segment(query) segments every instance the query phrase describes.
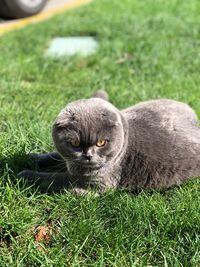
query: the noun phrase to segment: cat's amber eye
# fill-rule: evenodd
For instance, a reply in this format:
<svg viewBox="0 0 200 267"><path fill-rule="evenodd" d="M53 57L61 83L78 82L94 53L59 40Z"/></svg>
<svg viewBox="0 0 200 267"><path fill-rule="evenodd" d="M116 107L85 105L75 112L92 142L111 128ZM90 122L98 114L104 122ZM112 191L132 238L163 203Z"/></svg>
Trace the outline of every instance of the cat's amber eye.
<svg viewBox="0 0 200 267"><path fill-rule="evenodd" d="M97 147L101 147L105 146L106 142L107 141L103 139L99 139L96 144Z"/></svg>
<svg viewBox="0 0 200 267"><path fill-rule="evenodd" d="M79 147L80 146L80 142L77 138L75 141L74 139L71 143L72 146L75 147Z"/></svg>

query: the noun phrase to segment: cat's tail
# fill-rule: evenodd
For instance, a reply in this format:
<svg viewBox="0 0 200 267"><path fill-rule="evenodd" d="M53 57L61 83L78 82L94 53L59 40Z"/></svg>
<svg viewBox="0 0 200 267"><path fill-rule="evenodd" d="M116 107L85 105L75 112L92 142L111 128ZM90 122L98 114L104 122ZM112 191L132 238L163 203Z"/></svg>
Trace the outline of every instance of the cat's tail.
<svg viewBox="0 0 200 267"><path fill-rule="evenodd" d="M92 97L95 97L100 98L106 101L109 101L109 97L107 93L108 92L106 92L103 90L99 90L95 92L94 93Z"/></svg>

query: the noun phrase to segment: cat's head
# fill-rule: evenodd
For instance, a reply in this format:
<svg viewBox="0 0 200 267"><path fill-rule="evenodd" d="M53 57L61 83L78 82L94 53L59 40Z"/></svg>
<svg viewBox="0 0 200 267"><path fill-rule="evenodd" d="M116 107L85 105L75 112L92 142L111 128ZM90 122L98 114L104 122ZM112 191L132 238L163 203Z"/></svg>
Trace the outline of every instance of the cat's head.
<svg viewBox="0 0 200 267"><path fill-rule="evenodd" d="M101 99L95 98L76 101L66 106L58 116L53 126L53 138L56 148L63 158L67 159L68 162L80 166L94 168L101 168L107 162L115 158L123 148L124 138L124 132L121 115L117 109L111 104Z"/></svg>

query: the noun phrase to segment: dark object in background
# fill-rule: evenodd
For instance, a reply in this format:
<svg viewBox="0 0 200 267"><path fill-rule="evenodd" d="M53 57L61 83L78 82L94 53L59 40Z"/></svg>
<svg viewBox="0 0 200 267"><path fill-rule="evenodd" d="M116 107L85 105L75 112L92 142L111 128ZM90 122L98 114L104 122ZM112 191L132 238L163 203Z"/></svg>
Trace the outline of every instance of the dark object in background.
<svg viewBox="0 0 200 267"><path fill-rule="evenodd" d="M0 17L3 18L14 19L26 17L33 15L41 11L45 5L47 1L48 0L0 0Z"/></svg>

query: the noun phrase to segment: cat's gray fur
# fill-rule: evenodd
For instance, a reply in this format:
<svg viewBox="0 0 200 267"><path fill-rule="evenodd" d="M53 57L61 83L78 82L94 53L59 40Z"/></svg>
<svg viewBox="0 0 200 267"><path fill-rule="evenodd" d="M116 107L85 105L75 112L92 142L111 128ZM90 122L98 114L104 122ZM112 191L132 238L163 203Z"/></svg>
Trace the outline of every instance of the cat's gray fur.
<svg viewBox="0 0 200 267"><path fill-rule="evenodd" d="M53 183L54 188L59 189L64 185L72 188L79 193L87 192L88 188L95 187L100 191L104 191L108 188L126 187L134 189L139 188L146 188L159 189L181 184L185 181L194 177L200 176L200 129L196 115L192 109L186 104L172 100L153 100L140 103L127 109L121 111L105 100L96 97L76 101L67 105L58 116L53 126L53 139L59 155L54 153L52 157L57 157L54 164L64 160L66 166L63 171L58 167L56 171L52 172L43 172L23 171L19 176L28 176L30 180L34 177L39 178L39 182L45 184ZM71 147L70 143L75 137L80 138L82 146L81 151L76 151ZM95 146L98 137L109 139L105 147L99 148ZM44 165L52 165L47 161L51 159L51 154L43 157ZM90 159L86 156L90 152Z"/></svg>

